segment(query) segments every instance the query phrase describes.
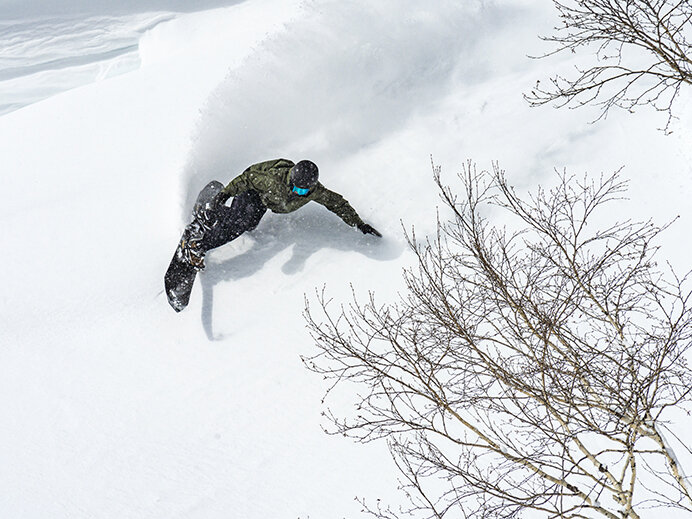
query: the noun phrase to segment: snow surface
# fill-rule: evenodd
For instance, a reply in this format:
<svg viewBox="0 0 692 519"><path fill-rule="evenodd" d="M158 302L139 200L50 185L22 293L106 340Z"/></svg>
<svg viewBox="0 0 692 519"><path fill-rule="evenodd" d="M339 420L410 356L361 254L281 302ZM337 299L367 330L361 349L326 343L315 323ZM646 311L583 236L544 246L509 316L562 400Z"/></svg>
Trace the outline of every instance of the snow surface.
<svg viewBox="0 0 692 519"><path fill-rule="evenodd" d="M139 67L138 43L143 34L158 24L173 18L173 13L150 13L142 15L71 17L45 17L23 21L0 21L0 106L0 115L66 90L133 70Z"/></svg>
<svg viewBox="0 0 692 519"><path fill-rule="evenodd" d="M555 14L544 0L479 2L394 0L366 1L247 0L234 6L178 15L160 5L154 11L84 16L79 24L49 24L58 38L41 39L46 21L28 17L12 25L24 40L13 50L18 66L1 61L2 104L29 104L0 117L0 152L3 184L0 325L0 507L2 517L210 518L331 517L358 516L354 496L397 502L396 475L384 444L357 445L321 432L323 382L305 370L298 357L314 352L301 317L304 295L325 284L336 299L373 290L381 300L393 299L401 286L401 268L414 261L404 244L400 221L422 235L434 231L437 198L431 177L430 154L451 181L465 159L472 158L484 169L496 159L522 191L553 180L553 168L597 174L621 167L631 181L630 202L622 205L623 214L663 221L681 215L665 238L664 253L680 271L688 269L692 159L692 96L684 91L670 137L657 130L666 123L664 115L645 110L632 114L614 111L607 120L591 125L595 110L530 109L520 96L538 79L569 68L568 56L536 61L526 57L546 50L536 36L549 31ZM188 308L179 315L170 309L162 292L163 276L197 191L213 178L226 182L251 163L278 157L316 160L326 185L342 193L366 220L386 235L382 241L359 234L317 205L289 215L267 215L256 231L209 255L207 270L199 277ZM41 96L29 99L35 81L17 69L34 65L45 81ZM128 56L118 75L81 73ZM61 78L47 75L46 60L70 58ZM88 33L93 49L74 45ZM139 38L136 52L120 37ZM60 90L67 90L37 103L33 100ZM116 48L128 49L116 57L107 53Z"/></svg>

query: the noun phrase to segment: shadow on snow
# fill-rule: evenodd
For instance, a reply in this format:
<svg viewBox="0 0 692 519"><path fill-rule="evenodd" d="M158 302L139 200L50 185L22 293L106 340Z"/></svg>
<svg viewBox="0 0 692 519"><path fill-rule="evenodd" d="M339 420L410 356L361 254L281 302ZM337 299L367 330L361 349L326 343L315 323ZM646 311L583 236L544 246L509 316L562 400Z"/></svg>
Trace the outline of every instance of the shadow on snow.
<svg viewBox="0 0 692 519"><path fill-rule="evenodd" d="M363 235L353 228L347 226L335 216L321 207L304 207L298 213L275 215L268 212L255 230L245 234L234 241L210 252L205 271L199 277L198 281L202 288L202 323L209 341L223 338L214 334L214 294L216 290L232 290L228 283L255 275L270 261L287 249L292 248L292 256L281 266L281 272L289 277L303 271L308 259L322 249L333 249L345 252L354 251L376 261L391 261L399 257L405 248L403 243L387 237L381 238ZM217 260L213 257L233 252L228 250L250 241L249 248L230 258ZM354 279L356 273L344 272L344 279Z"/></svg>

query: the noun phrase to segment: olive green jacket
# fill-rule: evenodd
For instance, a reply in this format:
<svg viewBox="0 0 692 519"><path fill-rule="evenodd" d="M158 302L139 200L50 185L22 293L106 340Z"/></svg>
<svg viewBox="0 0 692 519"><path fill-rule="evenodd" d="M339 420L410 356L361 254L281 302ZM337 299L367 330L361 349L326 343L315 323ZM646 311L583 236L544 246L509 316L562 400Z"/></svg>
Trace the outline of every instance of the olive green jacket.
<svg viewBox="0 0 692 519"><path fill-rule="evenodd" d="M315 201L337 215L346 223L351 226L356 226L364 223L354 209L341 195L326 188L319 182L307 195L301 196L292 192L290 182L290 170L294 166L294 162L284 159L277 159L249 166L244 172L232 180L222 191L220 195L220 202L224 203L230 198L250 190L256 191L267 208L276 213L287 213L295 211L311 201Z"/></svg>

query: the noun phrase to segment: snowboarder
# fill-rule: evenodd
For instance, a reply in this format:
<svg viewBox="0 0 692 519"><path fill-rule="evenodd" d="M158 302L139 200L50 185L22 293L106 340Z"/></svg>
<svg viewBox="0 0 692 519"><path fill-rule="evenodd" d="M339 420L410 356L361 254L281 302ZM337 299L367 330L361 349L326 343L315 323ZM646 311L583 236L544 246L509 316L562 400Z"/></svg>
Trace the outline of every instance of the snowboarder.
<svg viewBox="0 0 692 519"><path fill-rule="evenodd" d="M228 243L247 231L253 230L268 209L275 213L287 213L295 211L311 201L315 201L337 215L347 224L355 227L365 234L382 236L376 229L363 221L349 203L339 194L328 189L318 182L319 174L317 165L307 159L296 163L285 159L278 159L252 165L235 178L210 201L196 207L192 227L182 248L186 261L198 271L204 269L204 257L207 251ZM230 208L224 204L232 197Z"/></svg>
<svg viewBox="0 0 692 519"><path fill-rule="evenodd" d="M303 160L295 164L287 159L277 159L252 165L225 187L219 181L211 181L200 193L193 209L193 220L185 229L164 277L166 294L170 305L179 313L187 306L197 272L204 269L204 260L206 252L230 242L245 232L254 229L268 209L276 213L287 213L295 211L311 201L319 203L337 215L347 224L355 227L365 234L382 236L376 229L363 221L352 207L341 195L326 188L318 182L318 167L311 161ZM233 196L230 207L224 204Z"/></svg>

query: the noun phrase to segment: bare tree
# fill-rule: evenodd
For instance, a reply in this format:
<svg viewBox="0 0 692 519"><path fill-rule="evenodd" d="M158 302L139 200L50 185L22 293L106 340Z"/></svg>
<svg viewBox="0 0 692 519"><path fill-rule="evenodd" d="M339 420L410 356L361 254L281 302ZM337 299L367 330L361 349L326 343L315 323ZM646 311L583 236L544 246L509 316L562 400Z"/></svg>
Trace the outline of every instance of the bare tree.
<svg viewBox="0 0 692 519"><path fill-rule="evenodd" d="M541 38L556 45L556 49L542 57L566 51L576 52L582 48L594 49L597 63L586 68L577 68L574 77L555 76L547 86L539 81L531 93L525 96L531 105L540 105L555 101L559 107L570 104L581 106L594 102L601 106L600 118L605 117L612 106L618 106L631 111L638 105L651 105L661 111L667 112L669 125L672 115L672 106L682 86L692 84L692 2L685 0L554 0L562 23L555 30L554 35Z"/></svg>
<svg viewBox="0 0 692 519"><path fill-rule="evenodd" d="M437 238L419 242L413 233L407 235L419 267L405 272L406 291L395 304L378 305L372 294L368 301L335 306L323 292L317 293L317 314L308 302L305 314L318 351L304 360L307 368L332 380L332 387L357 391L354 413L327 410L331 433L348 435L364 442L385 438L402 476L411 505L395 512L385 507L367 508L376 517L516 517L529 508L546 517L640 517L641 510L658 505L692 511L691 490L673 449L687 449L666 424L666 411L683 409L692 388L692 377L684 358L692 340L692 315L687 280L656 266L654 240L662 230L650 222L623 221L596 228L594 213L621 197L626 186L617 173L596 181L580 181L561 173L557 187L523 200L508 184L504 173L495 164L492 173L479 173L470 162L462 172L463 194L459 199L440 180L440 168L434 168L442 199L453 215L447 223L439 223ZM516 231L492 226L485 215L489 208L506 215Z"/></svg>

